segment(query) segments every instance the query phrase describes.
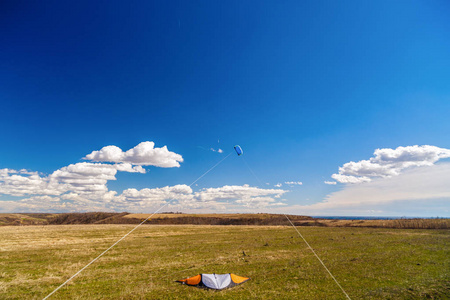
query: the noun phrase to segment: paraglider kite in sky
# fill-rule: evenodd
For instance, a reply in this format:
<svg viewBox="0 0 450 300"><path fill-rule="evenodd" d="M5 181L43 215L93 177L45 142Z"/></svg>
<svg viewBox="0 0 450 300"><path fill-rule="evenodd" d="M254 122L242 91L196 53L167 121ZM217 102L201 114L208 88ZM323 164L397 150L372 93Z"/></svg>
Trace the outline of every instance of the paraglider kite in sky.
<svg viewBox="0 0 450 300"><path fill-rule="evenodd" d="M243 154L243 152L242 148L238 145L234 146L234 148L236 152L238 155L239 156Z"/></svg>

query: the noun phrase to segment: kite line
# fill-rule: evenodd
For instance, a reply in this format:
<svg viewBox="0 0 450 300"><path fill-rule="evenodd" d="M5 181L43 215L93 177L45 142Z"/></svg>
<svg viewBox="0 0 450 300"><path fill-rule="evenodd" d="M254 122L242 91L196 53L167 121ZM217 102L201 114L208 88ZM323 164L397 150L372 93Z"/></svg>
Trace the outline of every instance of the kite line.
<svg viewBox="0 0 450 300"><path fill-rule="evenodd" d="M286 217L289 222L297 232L299 235L307 245L311 251L312 251L315 256L320 262L332 278L345 295L349 300L351 300L351 299L348 295L343 288L332 274L326 266L313 249L302 235L297 228L292 222L286 214L283 215Z"/></svg>
<svg viewBox="0 0 450 300"><path fill-rule="evenodd" d="M212 170L216 167L232 154L232 152L230 152L227 156L220 161L207 171L199 177L193 182L188 186L190 187L200 179L203 177Z"/></svg>
<svg viewBox="0 0 450 300"><path fill-rule="evenodd" d="M349 300L351 300L351 299L337 280L332 274L326 266L313 249L300 232L297 228L292 222L286 214L284 214L284 215L292 226L297 232L298 234L303 240L309 248L313 253L329 274L331 277ZM250 171L261 185L263 185L262 181L257 176L250 167L246 160L242 158Z"/></svg>
<svg viewBox="0 0 450 300"><path fill-rule="evenodd" d="M154 215L169 203L166 203L157 210L134 228L117 241L111 246L99 255L89 263L72 276L48 295L44 298L42 299L44 300L48 299L48 298L67 283L70 281L98 259L106 253L126 237L143 224L151 217Z"/></svg>
<svg viewBox="0 0 450 300"><path fill-rule="evenodd" d="M111 249L130 234L143 224L163 208L172 202L171 200L163 205L143 221L122 237L107 249L90 262L77 272L73 275L67 280L59 286L44 298L42 299L44 300L48 299L48 298L61 288L78 275L85 269L88 267ZM232 152L229 154L204 173L193 182L188 186L190 187L196 182L216 167L232 154Z"/></svg>

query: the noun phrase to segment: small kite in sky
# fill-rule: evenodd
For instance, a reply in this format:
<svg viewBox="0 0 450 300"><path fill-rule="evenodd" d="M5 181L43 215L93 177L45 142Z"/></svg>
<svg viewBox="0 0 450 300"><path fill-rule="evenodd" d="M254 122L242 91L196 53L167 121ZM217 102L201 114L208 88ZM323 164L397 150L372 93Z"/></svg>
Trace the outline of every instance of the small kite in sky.
<svg viewBox="0 0 450 300"><path fill-rule="evenodd" d="M239 156L243 154L243 152L242 148L238 145L234 146L234 148L236 152L238 155Z"/></svg>

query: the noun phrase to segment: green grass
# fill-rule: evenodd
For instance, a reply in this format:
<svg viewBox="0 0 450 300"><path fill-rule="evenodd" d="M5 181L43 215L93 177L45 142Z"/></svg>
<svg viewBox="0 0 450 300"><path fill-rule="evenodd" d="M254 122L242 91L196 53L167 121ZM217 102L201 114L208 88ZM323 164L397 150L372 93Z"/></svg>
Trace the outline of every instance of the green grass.
<svg viewBox="0 0 450 300"><path fill-rule="evenodd" d="M178 226L142 226L52 296L51 299L301 299L346 299L342 292L292 227L284 226L205 226L182 225ZM352 299L446 299L450 297L450 231L446 230L318 227L300 227L299 229ZM131 229L135 225L61 225L57 226L8 226L0 228L0 294L2 299L39 299L43 298ZM173 281L202 273L230 273L252 278L248 282L231 289L221 291L203 290L179 284Z"/></svg>

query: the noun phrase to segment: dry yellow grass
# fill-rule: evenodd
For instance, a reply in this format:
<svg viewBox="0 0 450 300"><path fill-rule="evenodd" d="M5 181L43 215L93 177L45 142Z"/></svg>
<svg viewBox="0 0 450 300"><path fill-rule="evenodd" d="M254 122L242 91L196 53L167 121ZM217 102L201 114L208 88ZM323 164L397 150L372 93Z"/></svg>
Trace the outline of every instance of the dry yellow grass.
<svg viewBox="0 0 450 300"><path fill-rule="evenodd" d="M247 226L143 225L54 295L52 299L295 299L342 299L343 295L305 244L290 226ZM300 227L301 232L353 299L413 299L428 298L443 299L449 296L450 268L450 235L448 230L411 230L376 228ZM0 226L0 291L2 299L41 299L97 256L136 225L49 225L45 226ZM203 273L224 273L228 272L250 277L250 281L233 289L217 292L197 289L177 284L175 280Z"/></svg>
<svg viewBox="0 0 450 300"><path fill-rule="evenodd" d="M386 228L411 229L450 229L450 219L422 219L419 218L415 219L404 219L382 220L342 220L320 219L320 223L325 226L334 227L363 227Z"/></svg>

